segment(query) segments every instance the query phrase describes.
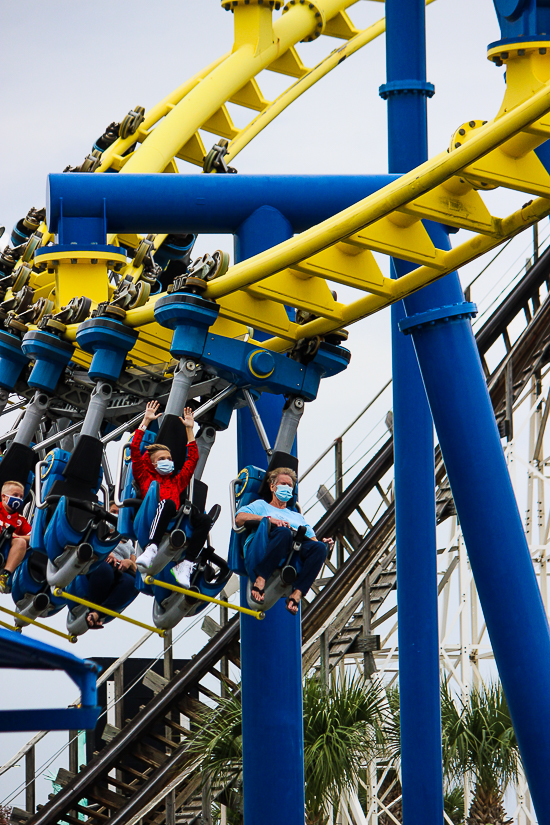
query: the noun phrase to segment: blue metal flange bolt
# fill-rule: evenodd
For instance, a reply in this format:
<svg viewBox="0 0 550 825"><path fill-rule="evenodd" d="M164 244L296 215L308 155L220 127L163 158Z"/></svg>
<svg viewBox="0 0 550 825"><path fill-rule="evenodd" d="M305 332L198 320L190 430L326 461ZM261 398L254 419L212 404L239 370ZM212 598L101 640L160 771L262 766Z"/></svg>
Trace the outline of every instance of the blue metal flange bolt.
<svg viewBox="0 0 550 825"><path fill-rule="evenodd" d="M35 361L35 363L28 381L29 386L47 392L53 392L64 368L65 368L73 356L74 348L68 343L60 339L54 334L38 330L34 330L25 334L21 346L24 353L28 358Z"/></svg>
<svg viewBox="0 0 550 825"><path fill-rule="evenodd" d="M251 375L257 379L265 379L272 375L275 369L275 363L273 355L267 350L258 349L250 354L248 361L248 369Z"/></svg>
<svg viewBox="0 0 550 825"><path fill-rule="evenodd" d="M173 293L160 298L156 303L154 313L156 322L174 331L170 352L173 356L179 358L187 357L199 358L203 352L209 328L216 320L219 312L219 306L213 302L199 296L188 293Z"/></svg>
<svg viewBox="0 0 550 825"><path fill-rule="evenodd" d="M21 373L23 368L28 362L28 357L22 352L20 339L8 332L0 331L0 388L10 391L14 389L15 384Z"/></svg>
<svg viewBox="0 0 550 825"><path fill-rule="evenodd" d="M127 355L133 347L138 337L138 331L131 329L119 321L104 317L87 319L79 325L76 336L77 343L84 351L94 353L88 375L95 381L116 381L119 377Z"/></svg>

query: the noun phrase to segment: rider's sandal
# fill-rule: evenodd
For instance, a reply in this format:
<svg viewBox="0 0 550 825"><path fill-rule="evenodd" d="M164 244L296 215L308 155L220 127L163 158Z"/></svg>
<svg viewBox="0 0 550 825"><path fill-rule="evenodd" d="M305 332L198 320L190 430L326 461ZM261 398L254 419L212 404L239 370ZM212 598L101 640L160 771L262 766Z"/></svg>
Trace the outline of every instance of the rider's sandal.
<svg viewBox="0 0 550 825"><path fill-rule="evenodd" d="M290 614L291 613L294 617L298 614L299 608L299 600L294 599L294 598L289 596L286 600L286 608ZM296 606L296 610L292 609L290 605L291 605L291 603Z"/></svg>
<svg viewBox="0 0 550 825"><path fill-rule="evenodd" d="M263 605L264 601L263 598L261 600L253 595L255 592L259 596L263 597L265 592L265 588L260 588L254 584L251 589L251 598L256 604Z"/></svg>
<svg viewBox="0 0 550 825"><path fill-rule="evenodd" d="M87 624L89 629L103 629L104 627L98 616L97 620L94 615L95 611L89 612L86 618Z"/></svg>

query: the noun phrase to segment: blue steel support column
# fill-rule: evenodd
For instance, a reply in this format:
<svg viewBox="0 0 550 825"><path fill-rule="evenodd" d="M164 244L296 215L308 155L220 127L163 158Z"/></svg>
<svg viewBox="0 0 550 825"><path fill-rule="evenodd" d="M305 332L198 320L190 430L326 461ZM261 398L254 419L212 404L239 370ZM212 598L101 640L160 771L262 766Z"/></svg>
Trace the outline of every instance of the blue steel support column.
<svg viewBox="0 0 550 825"><path fill-rule="evenodd" d="M433 424L413 346L399 331L398 323L406 314L400 301L392 307L392 335L397 573L402 792L404 825L440 825L443 821L443 795L437 593L436 515L435 509ZM427 115L426 96L433 94L433 87L426 80L424 0L386 0L387 64L387 82L379 91L388 101L389 172L405 173L427 159ZM395 274L401 276L415 267L402 261L393 261Z"/></svg>
<svg viewBox="0 0 550 825"><path fill-rule="evenodd" d="M407 318L401 321L401 329L411 334L462 528L484 615L513 722L539 823L550 823L550 707L546 699L550 691L550 632L503 452L470 321L472 305L466 304L457 274L452 273L434 285L408 297L404 302ZM420 0L387 0L386 11L390 52L398 62L401 54L406 64L403 73L410 77L413 55L408 56L407 46L414 38L414 20L407 16L413 10L420 16ZM406 783L405 758L403 754L403 796L405 825L430 821L427 815L412 819L411 798L405 799ZM442 226L426 224L434 243L441 248L449 248L448 236ZM417 132L410 122L402 130L407 140ZM396 110L406 111L405 101L395 97ZM400 27L402 52L395 36ZM423 769L423 756L417 751L416 758Z"/></svg>
<svg viewBox="0 0 550 825"><path fill-rule="evenodd" d="M300 618L291 616L281 601L266 613L266 618L261 622L245 615L241 615L241 651L244 812L244 825L280 825L282 820L288 825L304 825L304 792L301 630ZM236 239L236 259L242 260L285 240L293 235L292 227L281 213L270 207L261 207L240 226ZM267 458L261 446L248 410L238 410L238 468L251 463L266 468ZM257 404L272 447L280 420L283 402L281 398L264 394ZM244 578L240 601L247 606Z"/></svg>
<svg viewBox="0 0 550 825"><path fill-rule="evenodd" d="M435 285L440 289L437 302L426 297L423 290L405 301L408 318L401 323L402 329L411 333L444 459L500 677L509 707L538 821L550 824L550 707L545 698L550 694L550 631L506 464L494 415L469 316L471 305L465 303L457 274L453 273ZM430 233L439 248L449 247L444 228L431 226Z"/></svg>

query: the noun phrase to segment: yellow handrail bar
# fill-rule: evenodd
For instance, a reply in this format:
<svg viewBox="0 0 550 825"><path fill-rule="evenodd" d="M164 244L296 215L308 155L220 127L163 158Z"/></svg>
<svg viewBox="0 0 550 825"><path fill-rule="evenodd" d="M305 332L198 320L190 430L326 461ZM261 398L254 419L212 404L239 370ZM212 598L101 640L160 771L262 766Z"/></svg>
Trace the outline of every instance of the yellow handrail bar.
<svg viewBox="0 0 550 825"><path fill-rule="evenodd" d="M151 585L156 585L163 588L178 592L193 598L222 606L245 614L250 615L259 620L263 620L266 614L262 611L257 611L214 598L195 591L156 580L151 576L145 577L145 583Z"/></svg>
<svg viewBox="0 0 550 825"><path fill-rule="evenodd" d="M21 631L21 628L15 627L17 626L7 624L7 623L0 620L0 626L9 630L14 631Z"/></svg>
<svg viewBox="0 0 550 825"><path fill-rule="evenodd" d="M67 640L72 643L76 643L78 640L77 636L66 634L48 626L34 619L28 617L4 607L0 607L0 611L1 611L29 624L33 624L38 627L49 632ZM16 629L15 627L10 629Z"/></svg>
<svg viewBox="0 0 550 825"><path fill-rule="evenodd" d="M53 592L56 597L60 597L72 601L90 608L96 612L105 614L124 621L155 633L162 637L165 635L165 630L159 629L106 608L81 598L68 593L60 588L54 588Z"/></svg>

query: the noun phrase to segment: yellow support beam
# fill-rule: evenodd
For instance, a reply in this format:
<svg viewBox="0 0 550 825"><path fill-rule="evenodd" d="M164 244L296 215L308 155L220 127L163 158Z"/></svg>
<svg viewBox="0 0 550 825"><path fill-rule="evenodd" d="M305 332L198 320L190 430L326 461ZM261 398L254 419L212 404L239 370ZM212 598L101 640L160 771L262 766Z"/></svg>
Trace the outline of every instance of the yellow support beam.
<svg viewBox="0 0 550 825"><path fill-rule="evenodd" d="M445 267L443 271L436 271L428 267L420 267L394 281L395 292L391 303L379 296L369 295L345 306L343 324L351 324L373 314L393 302L399 300L468 263L497 247L504 240L478 235L445 253ZM536 199L502 221L503 237L507 239L517 234L550 214L550 199ZM308 338L318 335L323 335L340 328L326 319L318 319L300 326L300 338ZM272 338L262 342L262 347L275 351L283 352L289 348L288 341L282 338Z"/></svg>
<svg viewBox="0 0 550 825"><path fill-rule="evenodd" d="M7 624L6 622L0 621L0 626L8 630L16 632L20 632L22 628L17 628L16 626Z"/></svg>
<svg viewBox="0 0 550 825"><path fill-rule="evenodd" d="M459 173L465 168L481 158L550 111L550 87L546 86L532 98L498 120L482 127L468 141L451 153L442 153L413 170L374 194L327 220L281 244L231 267L225 275L211 282L206 291L206 296L215 300L256 283L287 268L291 268L326 248L363 230L420 197ZM504 238L500 222L495 224L495 233ZM370 240L365 232L367 245ZM406 258L409 252L400 254Z"/></svg>
<svg viewBox="0 0 550 825"><path fill-rule="evenodd" d="M48 626L39 621L25 616L2 606L1 605L0 611L10 615L27 624L31 624L57 636L63 638L71 643L75 643L78 641L78 637L64 633ZM3 624L3 626L10 627L9 625ZM9 629L18 630L15 627Z"/></svg>
<svg viewBox="0 0 550 825"><path fill-rule="evenodd" d="M256 611L225 601L210 597L198 592L156 580L151 576L145 577L145 584L154 585L203 601L213 603L244 614L250 615L259 620L263 620L266 614L262 611Z"/></svg>
<svg viewBox="0 0 550 825"><path fill-rule="evenodd" d="M155 633L163 638L165 631L146 624L109 609L68 593L60 588L54 588L53 593L56 597L63 598L85 606L97 612L113 617Z"/></svg>

